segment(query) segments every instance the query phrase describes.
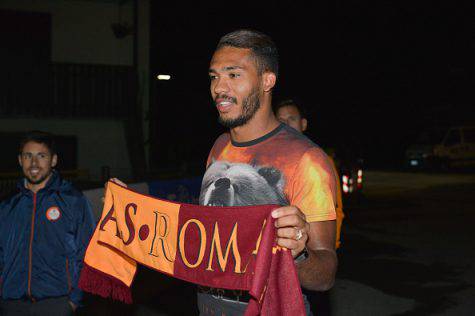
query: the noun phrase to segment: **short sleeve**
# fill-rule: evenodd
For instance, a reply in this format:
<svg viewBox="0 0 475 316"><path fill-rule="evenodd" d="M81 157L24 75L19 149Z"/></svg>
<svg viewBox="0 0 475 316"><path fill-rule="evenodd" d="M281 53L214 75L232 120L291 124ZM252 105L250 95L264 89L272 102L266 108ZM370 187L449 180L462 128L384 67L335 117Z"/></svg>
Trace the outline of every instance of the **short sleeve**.
<svg viewBox="0 0 475 316"><path fill-rule="evenodd" d="M290 204L298 207L306 216L308 222L335 220L336 218L335 204L336 200L336 175L326 154L319 147L312 147L305 152L297 166L291 180L289 199Z"/></svg>

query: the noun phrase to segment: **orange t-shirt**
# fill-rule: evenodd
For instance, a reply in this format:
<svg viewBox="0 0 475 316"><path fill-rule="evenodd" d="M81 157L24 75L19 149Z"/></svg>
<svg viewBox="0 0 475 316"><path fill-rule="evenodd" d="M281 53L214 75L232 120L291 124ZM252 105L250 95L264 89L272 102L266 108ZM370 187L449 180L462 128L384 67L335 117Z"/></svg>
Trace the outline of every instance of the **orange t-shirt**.
<svg viewBox="0 0 475 316"><path fill-rule="evenodd" d="M225 206L238 206L268 204L293 205L298 207L306 216L308 222L336 220L335 208L337 196L336 175L327 155L316 145L305 136L282 123L275 130L253 141L242 143L233 142L228 133L221 135L216 141L209 155L207 164L208 168L204 176L200 196L200 204L204 205Z"/></svg>

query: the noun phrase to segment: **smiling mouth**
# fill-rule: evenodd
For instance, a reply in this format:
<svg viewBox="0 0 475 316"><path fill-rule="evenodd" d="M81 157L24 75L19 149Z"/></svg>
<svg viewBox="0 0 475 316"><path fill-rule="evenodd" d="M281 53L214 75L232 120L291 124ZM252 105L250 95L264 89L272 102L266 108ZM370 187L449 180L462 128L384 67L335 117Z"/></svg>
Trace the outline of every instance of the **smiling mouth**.
<svg viewBox="0 0 475 316"><path fill-rule="evenodd" d="M29 173L35 176L36 174L37 176L40 172L40 169L36 168L31 168L33 169L29 169Z"/></svg>
<svg viewBox="0 0 475 316"><path fill-rule="evenodd" d="M215 104L219 112L226 112L230 110L233 105L236 105L237 101L235 98L223 95L216 97L215 102Z"/></svg>
<svg viewBox="0 0 475 316"><path fill-rule="evenodd" d="M233 102L229 101L224 101L216 103L216 106L219 112L225 112L229 111L234 104Z"/></svg>

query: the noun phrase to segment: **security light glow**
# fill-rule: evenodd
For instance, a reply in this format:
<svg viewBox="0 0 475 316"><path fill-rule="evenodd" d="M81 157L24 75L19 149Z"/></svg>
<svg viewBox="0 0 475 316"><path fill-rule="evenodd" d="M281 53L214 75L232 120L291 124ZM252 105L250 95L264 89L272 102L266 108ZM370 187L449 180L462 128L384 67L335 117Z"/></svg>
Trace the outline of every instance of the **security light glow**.
<svg viewBox="0 0 475 316"><path fill-rule="evenodd" d="M160 74L157 76L158 81L159 80L170 80L171 78L171 76L170 75Z"/></svg>

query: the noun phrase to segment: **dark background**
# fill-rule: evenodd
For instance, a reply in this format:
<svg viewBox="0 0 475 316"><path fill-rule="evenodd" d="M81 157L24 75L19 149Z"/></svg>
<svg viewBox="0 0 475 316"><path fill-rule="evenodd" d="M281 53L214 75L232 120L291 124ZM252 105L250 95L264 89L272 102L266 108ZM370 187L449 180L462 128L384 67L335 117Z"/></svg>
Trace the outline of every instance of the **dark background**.
<svg viewBox="0 0 475 316"><path fill-rule="evenodd" d="M447 8L438 2L416 1L325 1L312 4L292 3L268 3L256 2L251 5L237 3L233 6L209 3L186 7L181 3L169 4L165 10L160 3L152 2L151 36L152 40L151 61L154 74L167 73L172 75L172 80L166 82L152 81L152 116L155 126L155 141L181 156L192 156L204 160L212 143L222 130L216 121L217 114L209 96L208 65L216 44L222 35L239 28L253 28L269 34L277 44L280 54L280 75L274 94L274 102L292 97L308 109L310 125L309 136L322 147L352 147L365 158L367 166L382 167L396 167L402 165L404 150L423 129L436 126L469 125L475 121L469 94L465 91L474 81L469 78L467 60L473 44L462 4L448 19ZM455 30L454 36L448 32L451 28Z"/></svg>
<svg viewBox="0 0 475 316"><path fill-rule="evenodd" d="M471 89L473 85L474 25L470 2L453 4L431 1L388 1L350 0L346 1L321 1L314 3L257 1L253 3L209 1L192 5L179 2L163 3L151 0L150 58L151 66L150 113L146 113L150 123L150 135L137 135L142 129L142 112L136 106L138 84L135 66L81 65L51 62L51 15L44 13L0 11L0 36L8 48L0 51L1 74L0 115L5 117L112 118L124 120L129 153L137 180L156 170L200 166L201 174L210 147L223 129L217 122L217 112L211 101L207 71L210 59L221 36L238 28L252 28L269 34L277 44L280 54L280 74L274 93L274 103L290 97L307 108L309 123L308 136L324 148L346 149L365 159L365 168L402 168L405 150L422 131L435 127L475 125L475 114ZM145 158L144 147L137 139L145 139L150 145L151 155ZM171 81L158 81L155 76L160 73L173 75ZM142 170L147 158L151 163L151 170ZM117 0L117 4L132 2Z"/></svg>

